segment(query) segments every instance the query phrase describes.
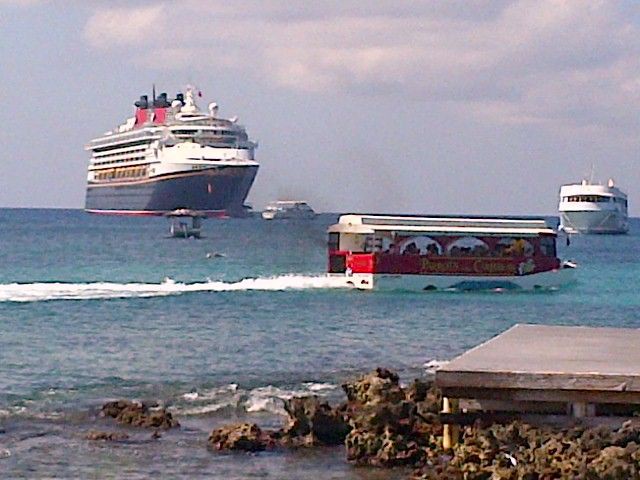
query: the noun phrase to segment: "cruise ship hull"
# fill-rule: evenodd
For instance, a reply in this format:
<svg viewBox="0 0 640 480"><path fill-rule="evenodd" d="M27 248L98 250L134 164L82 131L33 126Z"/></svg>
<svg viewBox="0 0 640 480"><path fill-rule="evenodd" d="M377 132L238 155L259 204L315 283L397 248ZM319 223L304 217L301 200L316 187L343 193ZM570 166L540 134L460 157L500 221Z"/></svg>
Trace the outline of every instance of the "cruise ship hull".
<svg viewBox="0 0 640 480"><path fill-rule="evenodd" d="M560 229L568 233L589 233L612 234L623 234L628 232L628 222L626 216L622 213L618 211L608 210L589 210L585 211L568 211L560 212Z"/></svg>
<svg viewBox="0 0 640 480"><path fill-rule="evenodd" d="M201 211L208 216L245 216L243 205L257 172L258 165L249 166L228 166L216 167L190 172L168 174L143 180L112 182L108 183L90 182L87 187L85 210L90 213L118 215L163 215L174 210L183 208Z"/></svg>

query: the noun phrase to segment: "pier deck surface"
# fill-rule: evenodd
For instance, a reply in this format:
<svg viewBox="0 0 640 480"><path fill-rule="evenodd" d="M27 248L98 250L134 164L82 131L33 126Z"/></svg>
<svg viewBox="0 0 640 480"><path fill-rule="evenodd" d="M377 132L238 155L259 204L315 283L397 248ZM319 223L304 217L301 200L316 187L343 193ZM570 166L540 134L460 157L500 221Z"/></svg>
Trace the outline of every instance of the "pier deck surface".
<svg viewBox="0 0 640 480"><path fill-rule="evenodd" d="M464 353L436 372L436 385L443 390L444 394L459 398L494 398L498 395L513 400L566 401L581 399L595 402L640 403L640 329L534 325L518 324L494 338Z"/></svg>

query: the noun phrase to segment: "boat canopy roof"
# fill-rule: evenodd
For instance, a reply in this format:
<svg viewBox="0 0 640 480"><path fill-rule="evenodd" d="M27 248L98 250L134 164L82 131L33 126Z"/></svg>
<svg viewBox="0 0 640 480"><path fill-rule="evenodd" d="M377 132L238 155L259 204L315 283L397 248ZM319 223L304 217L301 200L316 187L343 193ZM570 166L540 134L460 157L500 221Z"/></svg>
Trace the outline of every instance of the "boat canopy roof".
<svg viewBox="0 0 640 480"><path fill-rule="evenodd" d="M360 215L350 214L340 216L338 223L329 227L328 232L335 233L372 234L379 232L394 232L457 236L469 235L488 236L525 236L556 235L555 230L547 225L544 219L504 218L434 217L402 216L370 215Z"/></svg>

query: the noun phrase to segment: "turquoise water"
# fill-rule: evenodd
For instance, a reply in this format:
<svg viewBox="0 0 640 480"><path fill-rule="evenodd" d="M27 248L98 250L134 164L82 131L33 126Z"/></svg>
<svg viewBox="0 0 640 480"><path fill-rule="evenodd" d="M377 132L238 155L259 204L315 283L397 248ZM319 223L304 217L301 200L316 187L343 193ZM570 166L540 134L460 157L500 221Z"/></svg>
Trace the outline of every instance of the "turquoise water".
<svg viewBox="0 0 640 480"><path fill-rule="evenodd" d="M351 468L343 463L340 449L247 456L213 454L205 449L207 433L217 425L242 418L276 427L281 419L281 399L293 394L316 393L335 401L340 398L339 383L356 374L382 365L399 371L406 380L425 374L429 362L445 361L516 323L542 323L640 327L640 259L640 222L634 218L629 236L574 236L570 246L560 245L561 256L578 261L577 284L561 291L532 293L364 292L325 288L325 230L338 216L326 214L311 222L266 222L258 219L206 221L204 240L167 239L168 221L160 219L98 217L71 210L0 210L0 473L5 477L148 477L150 473L171 478L206 476L213 478L393 478L375 471ZM86 430L110 425L95 414L103 401L122 397L156 400L170 407L180 419L184 428L167 433L157 442L148 441L148 432L133 431L132 443L95 445L81 438ZM206 258L216 251L224 257Z"/></svg>

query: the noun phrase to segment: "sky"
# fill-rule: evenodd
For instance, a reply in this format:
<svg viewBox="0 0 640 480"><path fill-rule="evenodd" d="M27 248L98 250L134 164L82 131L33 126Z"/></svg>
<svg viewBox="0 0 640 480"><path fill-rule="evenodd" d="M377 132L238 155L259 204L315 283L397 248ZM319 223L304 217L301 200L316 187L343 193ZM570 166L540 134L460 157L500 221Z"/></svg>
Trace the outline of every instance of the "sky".
<svg viewBox="0 0 640 480"><path fill-rule="evenodd" d="M173 95L191 83L203 91L202 107L216 100L224 117L237 115L251 137L260 143L255 155L261 166L248 200L258 209L273 198L305 198L318 211L351 211L449 214L555 214L559 185L590 177L605 183L610 176L630 197L630 214L640 216L640 170L638 164L640 129L640 2L619 0L390 0L330 0L318 1L244 0L84 1L0 0L0 102L3 120L0 135L0 207L83 208L88 154L83 148L89 140L116 126L133 113L133 101L153 88Z"/></svg>

